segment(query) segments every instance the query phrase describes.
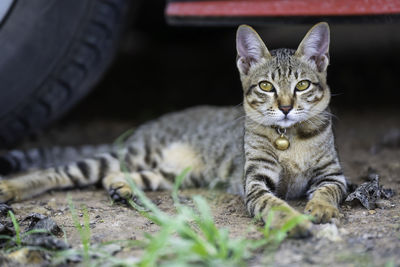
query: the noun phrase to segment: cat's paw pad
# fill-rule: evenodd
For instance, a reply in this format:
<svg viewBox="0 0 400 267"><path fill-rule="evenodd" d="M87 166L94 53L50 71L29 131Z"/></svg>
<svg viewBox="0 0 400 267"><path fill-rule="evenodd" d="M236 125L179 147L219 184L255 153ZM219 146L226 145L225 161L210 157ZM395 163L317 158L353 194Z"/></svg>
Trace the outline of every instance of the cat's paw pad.
<svg viewBox="0 0 400 267"><path fill-rule="evenodd" d="M312 234L312 222L307 219L305 219L300 222L293 227L292 229L288 231L288 237L295 238L306 238L311 236ZM302 216L302 214L296 211L293 211L289 213L285 212L283 213L279 212L275 215L275 219L273 219L272 226L271 228L279 229L290 221L297 217Z"/></svg>
<svg viewBox="0 0 400 267"><path fill-rule="evenodd" d="M335 206L331 204L326 202L314 201L310 200L307 204L305 208L305 213L310 215L313 216L313 221L316 223L326 223L330 222L333 218L339 218L340 214L338 208Z"/></svg>
<svg viewBox="0 0 400 267"><path fill-rule="evenodd" d="M288 236L292 238L307 238L313 235L311 230L312 224L310 221L306 221L301 223L300 223L297 225L292 229L288 231Z"/></svg>
<svg viewBox="0 0 400 267"><path fill-rule="evenodd" d="M311 228L312 230L312 222L307 219L306 219L300 222L290 230L288 232L288 237L295 238L307 238L313 235L312 234ZM302 216L302 214L298 213L296 213L296 214L287 218L287 221L292 219L293 218L298 216Z"/></svg>
<svg viewBox="0 0 400 267"><path fill-rule="evenodd" d="M132 199L133 198L133 194L129 184L122 182L115 182L110 185L108 192L110 196L113 201L118 202L124 203L126 204L128 199Z"/></svg>
<svg viewBox="0 0 400 267"><path fill-rule="evenodd" d="M16 198L15 190L13 186L6 180L0 180L0 203L4 203L12 201Z"/></svg>

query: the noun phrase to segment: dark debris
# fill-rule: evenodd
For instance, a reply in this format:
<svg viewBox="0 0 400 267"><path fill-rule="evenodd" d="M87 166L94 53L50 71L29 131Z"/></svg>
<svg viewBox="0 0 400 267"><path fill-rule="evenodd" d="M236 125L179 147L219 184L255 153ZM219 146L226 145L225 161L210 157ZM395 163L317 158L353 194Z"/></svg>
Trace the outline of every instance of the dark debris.
<svg viewBox="0 0 400 267"><path fill-rule="evenodd" d="M26 231L28 231L36 229L44 229L50 233L54 235L58 235L62 233L60 227L56 224L54 220L42 214L36 213L32 213L22 220L25 221L30 221L29 225Z"/></svg>
<svg viewBox="0 0 400 267"><path fill-rule="evenodd" d="M36 234L31 234L26 236L22 239L22 243L27 246L32 246L46 248L52 250L64 250L70 247L63 241L51 235L47 234L39 233L34 233Z"/></svg>
<svg viewBox="0 0 400 267"><path fill-rule="evenodd" d="M59 226L56 224L54 220L42 214L36 213L32 213L23 219L22 221L28 221L29 223L28 227L26 228L25 233L32 230L45 230L46 232L41 233L36 233L30 234L25 236L22 241L24 245L33 246L38 246L43 247L48 249L57 250L67 249L69 247L64 241L60 240L53 235L58 235L62 232Z"/></svg>
<svg viewBox="0 0 400 267"><path fill-rule="evenodd" d="M0 222L0 235L9 236L14 236L15 234L15 232L14 227L13 227L11 222ZM1 239L0 242L1 244ZM5 241L7 240L2 240Z"/></svg>
<svg viewBox="0 0 400 267"><path fill-rule="evenodd" d="M36 249L31 249L31 247L38 247L50 250L64 250L70 247L69 245L55 236L61 234L62 232L60 228L54 221L54 220L42 214L37 213L33 213L18 222L21 228L27 225L24 230L20 234L23 247L15 251L4 256L4 259L0 254L0 266L17 266L21 263L23 264L28 263L28 265L40 262L46 267L45 260L49 257L49 253L45 251L39 251ZM14 237L16 234L13 224L9 216L0 216L0 235L9 236L9 238L0 239L0 248L15 248L16 244ZM0 214L4 215L12 208L4 204L0 204ZM34 230L45 230L43 231L38 231L28 232ZM7 262L3 262L3 260L7 260Z"/></svg>
<svg viewBox="0 0 400 267"><path fill-rule="evenodd" d="M25 246L37 246L53 250L60 250L68 248L68 245L62 240L58 239L55 235L59 235L62 232L58 225L50 218L44 215L37 213L32 213L19 222L28 222L29 224L26 228L21 234L22 238L22 244ZM3 218L5 219L0 220L0 235L12 237L16 235L14 227L11 221L8 217ZM7 244L8 239L2 239L0 242L0 247L16 245L12 242ZM32 233L27 233L32 230L46 230L42 232Z"/></svg>
<svg viewBox="0 0 400 267"><path fill-rule="evenodd" d="M382 199L389 199L395 194L394 190L390 189L385 189L379 185L379 176L375 170L369 167L367 177L369 181L361 184L353 192L348 195L345 201L350 202L357 200L366 208L369 210L375 208L378 201Z"/></svg>
<svg viewBox="0 0 400 267"><path fill-rule="evenodd" d="M0 217L4 217L8 216L8 211L12 211L13 213L13 208L12 210L11 206L8 205L3 203L0 203Z"/></svg>

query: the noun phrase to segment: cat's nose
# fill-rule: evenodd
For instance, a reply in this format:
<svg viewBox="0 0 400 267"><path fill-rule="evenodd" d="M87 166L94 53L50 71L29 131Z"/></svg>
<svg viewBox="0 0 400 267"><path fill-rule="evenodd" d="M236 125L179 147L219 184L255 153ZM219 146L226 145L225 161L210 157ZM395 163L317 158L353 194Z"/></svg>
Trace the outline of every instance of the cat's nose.
<svg viewBox="0 0 400 267"><path fill-rule="evenodd" d="M286 115L288 114L293 107L292 105L281 105L283 106L279 106L279 109Z"/></svg>

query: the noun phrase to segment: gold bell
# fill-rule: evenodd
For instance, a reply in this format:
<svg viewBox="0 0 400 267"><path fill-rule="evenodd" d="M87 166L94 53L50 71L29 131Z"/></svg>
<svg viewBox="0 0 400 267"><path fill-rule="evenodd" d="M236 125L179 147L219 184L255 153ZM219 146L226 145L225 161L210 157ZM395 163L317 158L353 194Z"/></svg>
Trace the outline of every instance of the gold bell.
<svg viewBox="0 0 400 267"><path fill-rule="evenodd" d="M283 135L285 134L281 134L280 137L278 137L275 141L275 147L280 150L285 150L289 148L290 144L289 140Z"/></svg>

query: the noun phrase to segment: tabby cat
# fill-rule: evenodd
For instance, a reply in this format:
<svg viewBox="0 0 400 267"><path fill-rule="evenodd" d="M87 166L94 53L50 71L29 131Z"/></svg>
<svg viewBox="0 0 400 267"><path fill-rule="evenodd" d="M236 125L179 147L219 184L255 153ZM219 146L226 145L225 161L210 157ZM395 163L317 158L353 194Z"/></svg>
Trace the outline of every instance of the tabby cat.
<svg viewBox="0 0 400 267"><path fill-rule="evenodd" d="M191 171L184 183L183 187L224 186L229 192L243 195L249 213L264 218L272 207L285 207L274 217L273 228L300 214L283 200L307 196L309 200L304 211L311 214L317 223L324 223L339 215L338 206L346 193L346 183L335 148L329 109L330 93L326 80L329 57L329 27L327 23L318 23L308 32L296 50L286 49L268 50L258 35L250 26L242 25L237 30L237 65L243 87L243 108L203 106L169 114L141 126L128 138L123 149L117 153L114 148L80 159L76 158L68 163L55 165L41 170L33 171L0 181L0 202L24 200L52 189L79 187L101 183L114 200L132 197L132 192L120 167L120 157L128 166L132 180L143 190L160 190L171 189L176 175L190 165ZM32 151L14 151L2 157L17 160L22 165L46 166L46 162L37 163L40 156ZM311 223L307 221L297 226L293 231L294 235L306 235ZM55 149L45 152L56 154ZM57 150L60 157L64 154Z"/></svg>

